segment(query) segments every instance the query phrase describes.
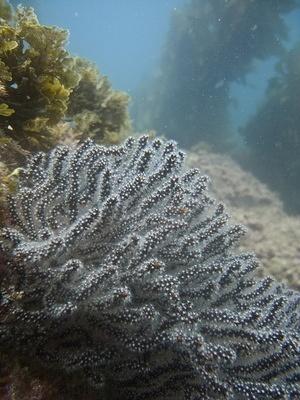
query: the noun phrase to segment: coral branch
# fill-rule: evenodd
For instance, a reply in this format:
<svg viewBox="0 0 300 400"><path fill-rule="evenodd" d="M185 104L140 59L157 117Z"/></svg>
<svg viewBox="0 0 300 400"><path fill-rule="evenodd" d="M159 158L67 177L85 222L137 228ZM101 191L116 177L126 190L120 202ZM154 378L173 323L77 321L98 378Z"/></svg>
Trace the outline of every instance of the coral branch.
<svg viewBox="0 0 300 400"><path fill-rule="evenodd" d="M206 194L207 179L197 170L186 171L183 166L184 155L173 142L151 141L146 135L138 139L129 138L122 146L106 148L87 140L77 147L59 146L48 154L37 153L23 172L18 193L11 201L12 226L2 231L1 254L7 261L8 271L4 272L1 285L0 346L7 353L21 353L43 366L72 374L78 373L106 399L296 399L300 396L299 294L274 283L269 279L256 282L252 275L258 263L252 254L234 254L233 246L245 230L240 226L230 226L223 205L218 204Z"/></svg>

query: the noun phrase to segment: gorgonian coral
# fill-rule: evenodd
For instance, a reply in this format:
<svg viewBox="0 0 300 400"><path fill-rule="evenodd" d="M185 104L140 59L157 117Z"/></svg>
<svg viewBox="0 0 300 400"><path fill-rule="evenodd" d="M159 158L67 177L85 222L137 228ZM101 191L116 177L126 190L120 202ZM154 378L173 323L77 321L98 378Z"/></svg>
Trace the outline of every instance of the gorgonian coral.
<svg viewBox="0 0 300 400"><path fill-rule="evenodd" d="M257 282L251 277L257 263L252 254L235 254L231 247L243 233L242 226L231 226L222 204L217 204L206 194L207 178L202 176L197 169L185 170L183 166L184 155L173 142L151 141L146 135L138 139L129 138L122 146L106 148L87 140L77 147L59 146L48 154L37 153L23 172L18 193L10 202L11 226L2 231L1 252L6 261L1 281L1 310L0 345L8 354L19 353L45 367L81 375L98 390L101 399L296 399L300 396L299 294L288 290L266 278Z"/></svg>

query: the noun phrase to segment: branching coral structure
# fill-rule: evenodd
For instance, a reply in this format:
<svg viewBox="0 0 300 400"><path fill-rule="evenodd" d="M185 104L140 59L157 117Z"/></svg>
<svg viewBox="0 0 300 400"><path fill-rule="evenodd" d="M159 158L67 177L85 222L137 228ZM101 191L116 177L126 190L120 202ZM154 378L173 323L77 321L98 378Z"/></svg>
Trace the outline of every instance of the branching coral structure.
<svg viewBox="0 0 300 400"><path fill-rule="evenodd" d="M18 193L10 202L11 226L2 231L1 253L6 261L1 276L0 349L11 355L20 354L42 366L85 377L85 382L95 387L101 399L296 399L300 397L300 340L299 293L286 289L268 278L256 282L252 275L258 263L253 254L235 254L234 244L244 232L242 226L230 224L223 205L215 202L207 193L207 178L196 169L186 170L183 165L185 155L172 143L143 137L127 139L122 145L105 148L88 139L76 147L59 146L49 153L36 153L21 176Z"/></svg>

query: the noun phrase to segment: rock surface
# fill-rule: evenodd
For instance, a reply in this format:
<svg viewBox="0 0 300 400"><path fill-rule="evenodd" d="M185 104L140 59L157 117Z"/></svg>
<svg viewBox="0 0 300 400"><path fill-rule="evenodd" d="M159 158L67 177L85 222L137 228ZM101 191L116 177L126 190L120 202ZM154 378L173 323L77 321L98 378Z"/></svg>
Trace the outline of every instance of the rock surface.
<svg viewBox="0 0 300 400"><path fill-rule="evenodd" d="M248 234L242 239L241 246L242 250L250 250L255 251L261 262L262 266L260 273L264 275L272 275L278 280L286 283L293 288L300 289L300 216L290 216L286 214L277 195L250 173L244 170L228 156L212 152L198 146L189 153L187 160L189 167L198 167L201 172L210 176L212 182L210 189L217 199L224 202L230 211L235 222L243 223L248 229Z"/></svg>

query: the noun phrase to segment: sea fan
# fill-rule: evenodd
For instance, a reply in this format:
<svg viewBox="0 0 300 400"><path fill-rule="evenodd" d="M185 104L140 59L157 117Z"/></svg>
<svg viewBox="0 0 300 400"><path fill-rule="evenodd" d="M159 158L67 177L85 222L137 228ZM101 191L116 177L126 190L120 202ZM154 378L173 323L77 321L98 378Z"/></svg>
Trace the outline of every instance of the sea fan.
<svg viewBox="0 0 300 400"><path fill-rule="evenodd" d="M230 226L223 204L217 204L207 194L207 177L202 176L197 169L187 170L183 168L184 154L176 149L176 144L142 136L138 139L129 138L122 146L106 148L87 140L77 147L59 146L48 154L37 153L23 172L18 193L10 202L11 226L2 231L1 253L6 262L1 284L0 349L8 353L19 353L47 368L53 368L82 377L99 392L99 398L140 400L145 399L294 399L300 398L299 294L288 290L266 278L257 282L252 275L258 263L252 254L234 254L233 245L244 232L241 226Z"/></svg>

